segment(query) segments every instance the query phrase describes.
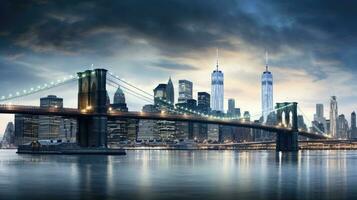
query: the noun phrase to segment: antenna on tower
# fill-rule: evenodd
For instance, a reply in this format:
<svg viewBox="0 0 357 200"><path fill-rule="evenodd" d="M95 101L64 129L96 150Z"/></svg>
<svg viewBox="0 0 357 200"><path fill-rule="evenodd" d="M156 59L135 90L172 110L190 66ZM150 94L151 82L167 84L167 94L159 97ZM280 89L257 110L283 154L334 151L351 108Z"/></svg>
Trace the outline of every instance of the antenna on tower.
<svg viewBox="0 0 357 200"><path fill-rule="evenodd" d="M268 52L266 49L265 54L265 59L266 71L268 71Z"/></svg>
<svg viewBox="0 0 357 200"><path fill-rule="evenodd" d="M218 58L218 47L216 50L216 68L218 72L218 64L219 66Z"/></svg>

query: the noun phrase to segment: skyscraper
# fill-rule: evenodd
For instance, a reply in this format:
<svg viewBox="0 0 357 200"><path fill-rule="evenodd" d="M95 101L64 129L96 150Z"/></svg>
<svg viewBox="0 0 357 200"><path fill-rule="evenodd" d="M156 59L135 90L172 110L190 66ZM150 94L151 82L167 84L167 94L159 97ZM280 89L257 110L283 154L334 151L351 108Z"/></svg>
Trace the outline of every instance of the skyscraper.
<svg viewBox="0 0 357 200"><path fill-rule="evenodd" d="M233 116L233 114L235 111L235 99L231 98L229 99L228 100L228 108L227 112L228 116Z"/></svg>
<svg viewBox="0 0 357 200"><path fill-rule="evenodd" d="M217 51L217 58L216 69L212 72L211 79L211 107L213 111L218 111L223 113L224 111L224 77L223 72L218 69L219 66L218 61L218 49Z"/></svg>
<svg viewBox="0 0 357 200"><path fill-rule="evenodd" d="M330 130L329 134L333 137L337 137L337 124L338 112L338 108L337 103L336 96L332 96L330 102Z"/></svg>
<svg viewBox="0 0 357 200"><path fill-rule="evenodd" d="M356 119L356 114L354 110L351 114L351 136L350 134L351 139L355 139L357 138L357 134Z"/></svg>
<svg viewBox="0 0 357 200"><path fill-rule="evenodd" d="M210 94L209 94L206 92L198 92L198 103L197 107L198 111L202 112L206 114L210 111Z"/></svg>
<svg viewBox="0 0 357 200"><path fill-rule="evenodd" d="M262 102L262 109L263 123L266 123L268 116L273 109L273 78L272 74L268 69L268 55L266 52L266 69L263 73L261 78L262 88L261 92Z"/></svg>
<svg viewBox="0 0 357 200"><path fill-rule="evenodd" d="M169 79L166 87L167 99L171 104L174 104L174 87L170 77Z"/></svg>
<svg viewBox="0 0 357 200"><path fill-rule="evenodd" d="M338 116L336 125L337 127L337 133L336 137L342 139L346 139L348 138L348 134L349 128L348 123L344 115L342 114Z"/></svg>
<svg viewBox="0 0 357 200"><path fill-rule="evenodd" d="M324 109L323 104L316 104L316 113L314 115L314 121L312 121L312 126L313 124L312 131L315 132L320 133L320 134L324 133L327 129L326 120L324 116Z"/></svg>
<svg viewBox="0 0 357 200"><path fill-rule="evenodd" d="M166 100L167 99L167 95L166 90L167 84L159 84L154 90L154 101L155 105L160 105L158 104L162 103L162 100Z"/></svg>
<svg viewBox="0 0 357 200"><path fill-rule="evenodd" d="M179 92L178 103L186 103L188 99L192 99L193 97L193 85L191 81L185 80L179 80Z"/></svg>
<svg viewBox="0 0 357 200"><path fill-rule="evenodd" d="M316 104L316 115L317 119L320 119L324 117L324 111L323 104Z"/></svg>

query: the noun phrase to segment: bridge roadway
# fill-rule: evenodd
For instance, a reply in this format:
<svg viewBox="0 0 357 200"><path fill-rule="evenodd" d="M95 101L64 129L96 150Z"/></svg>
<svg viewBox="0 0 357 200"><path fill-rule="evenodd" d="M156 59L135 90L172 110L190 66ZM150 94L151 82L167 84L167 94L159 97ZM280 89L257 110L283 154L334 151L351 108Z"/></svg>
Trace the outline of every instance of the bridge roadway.
<svg viewBox="0 0 357 200"><path fill-rule="evenodd" d="M249 128L262 130L270 132L276 132L291 133L293 130L289 128L285 127L265 125L250 122L238 121L239 120L222 119L211 117L203 117L191 115L182 115L163 113L156 113L134 112L126 112L112 111L108 110L107 114L108 118L119 118L138 119L157 120L180 121L203 123L223 125L239 127L245 128ZM18 105L2 104L0 107L0 113L7 114L19 114L42 115L52 115L57 116L72 117L76 118L79 117L94 116L99 115L88 110L79 110L75 108L44 108L36 106L26 106ZM323 135L308 132L299 130L299 135L307 137L313 139L330 139Z"/></svg>

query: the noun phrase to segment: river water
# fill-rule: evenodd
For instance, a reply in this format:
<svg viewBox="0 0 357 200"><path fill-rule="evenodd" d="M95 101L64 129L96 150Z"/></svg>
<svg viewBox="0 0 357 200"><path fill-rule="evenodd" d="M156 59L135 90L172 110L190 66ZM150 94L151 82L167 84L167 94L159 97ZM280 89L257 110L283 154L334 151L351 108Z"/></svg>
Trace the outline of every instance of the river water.
<svg viewBox="0 0 357 200"><path fill-rule="evenodd" d="M274 151L168 151L164 150L128 151L126 156L82 156L44 155L17 155L14 150L0 150L0 199L198 199L202 200L207 199L357 199L357 151L302 151L298 153L279 154Z"/></svg>

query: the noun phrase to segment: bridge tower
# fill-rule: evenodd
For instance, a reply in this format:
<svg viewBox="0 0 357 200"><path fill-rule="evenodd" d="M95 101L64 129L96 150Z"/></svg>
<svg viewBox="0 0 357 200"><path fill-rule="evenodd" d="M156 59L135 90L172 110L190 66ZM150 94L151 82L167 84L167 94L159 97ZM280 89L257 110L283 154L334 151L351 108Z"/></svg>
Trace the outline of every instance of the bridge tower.
<svg viewBox="0 0 357 200"><path fill-rule="evenodd" d="M277 120L280 125L284 124L283 123L283 112L285 116L285 125L288 126L290 125L292 132L280 131L282 132L277 132L276 145L276 150L279 151L298 151L299 147L298 146L298 131L297 102L286 102L282 103L278 103L276 104L277 114Z"/></svg>
<svg viewBox="0 0 357 200"><path fill-rule="evenodd" d="M107 143L107 101L106 80L106 76L107 70L103 69L96 69L92 70L86 70L86 71L77 73L78 75L78 109L83 113L87 113L92 115L90 115L78 118L78 129L77 138L78 144L82 147L106 147Z"/></svg>

